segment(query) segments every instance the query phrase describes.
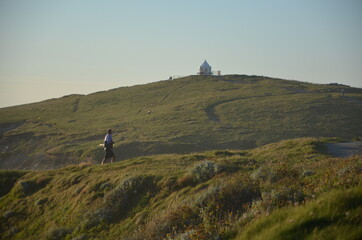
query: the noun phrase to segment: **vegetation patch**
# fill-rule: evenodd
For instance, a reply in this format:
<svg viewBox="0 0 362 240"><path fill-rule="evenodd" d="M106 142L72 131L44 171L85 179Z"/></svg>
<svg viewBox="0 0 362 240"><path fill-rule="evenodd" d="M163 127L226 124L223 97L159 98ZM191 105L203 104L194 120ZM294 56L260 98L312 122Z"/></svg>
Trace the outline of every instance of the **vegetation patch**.
<svg viewBox="0 0 362 240"><path fill-rule="evenodd" d="M26 171L0 171L0 197L4 196L5 195L10 192L17 180L27 173Z"/></svg>
<svg viewBox="0 0 362 240"><path fill-rule="evenodd" d="M33 194L43 188L50 182L52 178L50 177L40 177L38 178L24 181L20 181L18 187L18 189L20 193L25 195L29 195Z"/></svg>
<svg viewBox="0 0 362 240"><path fill-rule="evenodd" d="M49 240L61 240L65 239L66 236L72 233L72 231L71 229L61 228L54 228L49 230L46 239Z"/></svg>
<svg viewBox="0 0 362 240"><path fill-rule="evenodd" d="M154 178L151 176L141 176L130 177L123 180L111 190L106 193L100 206L96 209L86 214L85 219L82 224L82 229L85 230L93 228L103 223L108 224L117 222L124 218L133 216L144 207L148 204L148 198L144 196L155 194L156 188L154 184ZM104 187L110 187L105 183L97 184L101 192Z"/></svg>
<svg viewBox="0 0 362 240"><path fill-rule="evenodd" d="M316 200L308 203L304 206L298 207L294 209L282 209L275 212L269 216L253 223L244 230L240 232L240 236L235 239L271 239L269 240L278 239L359 239L362 235L362 231L360 227L362 206L361 207L362 197L362 188L361 186L346 190L333 191L320 197Z"/></svg>
<svg viewBox="0 0 362 240"><path fill-rule="evenodd" d="M227 154L217 154L213 151L183 155L170 154L142 157L104 165L75 165L56 170L46 171L29 171L17 179L10 191L0 198L0 239L9 240L27 239L31 240L44 239L128 239L132 240L175 239L296 239L300 236L313 239L332 239L336 236L345 239L360 239L362 235L359 230L361 201L360 197L362 160L360 155L347 158L336 158L319 151L317 146L322 143L328 143L328 139L303 138L282 141L251 150L237 151L227 150ZM13 176L10 171L7 176Z"/></svg>
<svg viewBox="0 0 362 240"><path fill-rule="evenodd" d="M0 169L53 169L82 162L100 163L104 151L99 147L106 132L104 124L113 129L115 145L114 150L118 160L130 159L135 157L159 154L189 154L202 151L220 149L213 156L232 157L239 154L229 149L245 150L287 139L306 137L338 137L342 139L357 139L362 136L361 109L362 89L338 85L313 84L259 76L227 75L222 77L212 76L190 76L168 81L161 81L143 85L119 88L87 95L73 95L31 104L0 109ZM205 161L209 159L201 159L195 156L195 161ZM282 149L273 148L277 152L282 153ZM346 96L340 95L343 87Z"/></svg>
<svg viewBox="0 0 362 240"><path fill-rule="evenodd" d="M206 181L210 179L219 173L223 171L223 168L219 165L213 162L209 161L203 161L205 162L197 163L192 169L191 167L190 172L191 176L195 178L197 182L202 182Z"/></svg>

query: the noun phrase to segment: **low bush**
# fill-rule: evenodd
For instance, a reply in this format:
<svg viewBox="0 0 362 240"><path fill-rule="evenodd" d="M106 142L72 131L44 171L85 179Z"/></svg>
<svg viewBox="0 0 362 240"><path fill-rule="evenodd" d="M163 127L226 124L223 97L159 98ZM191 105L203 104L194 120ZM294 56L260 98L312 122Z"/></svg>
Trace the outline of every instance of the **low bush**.
<svg viewBox="0 0 362 240"><path fill-rule="evenodd" d="M87 230L96 227L102 223L108 223L112 222L114 215L110 210L104 207L102 207L95 210L88 212L85 216L85 218L83 222L81 222L80 229Z"/></svg>
<svg viewBox="0 0 362 240"><path fill-rule="evenodd" d="M258 186L254 182L247 178L233 177L226 182L221 182L209 187L207 190L200 194L196 202L200 210L199 215L202 220L201 227L203 232L209 236L218 236L224 234L230 227L234 225L235 219L239 219L250 207L254 199L260 199L260 191ZM206 240L210 238L202 238Z"/></svg>
<svg viewBox="0 0 362 240"><path fill-rule="evenodd" d="M204 161L204 162L199 163L193 167L190 171L190 173L198 182L202 182L206 181L210 179L219 173L222 172L222 167L217 164L213 162L208 161Z"/></svg>
<svg viewBox="0 0 362 240"><path fill-rule="evenodd" d="M183 205L170 210L165 212L161 214L146 225L145 228L137 239L166 239L164 238L172 239L178 236L183 233L191 226L197 226L200 222L199 213L197 208L193 208L187 205Z"/></svg>
<svg viewBox="0 0 362 240"><path fill-rule="evenodd" d="M153 177L149 176L136 176L125 179L118 184L114 189L108 192L104 197L103 202L100 207L86 214L85 220L82 224L81 228L85 230L95 227L102 223L108 224L116 222L131 213L136 214L135 208L141 211L139 204L141 201L143 206L147 204L143 201L149 200L149 197L144 197L152 195L155 190L154 182L153 181ZM99 185L100 189L102 185L109 187L107 184L103 183Z"/></svg>
<svg viewBox="0 0 362 240"><path fill-rule="evenodd" d="M252 172L250 176L253 180L258 181L274 181L275 179L275 174L273 170L267 167L263 166Z"/></svg>
<svg viewBox="0 0 362 240"><path fill-rule="evenodd" d="M272 168L268 166L263 166L252 172L250 176L253 180L262 182L271 183L275 183L282 180L291 179L296 180L300 175L299 171L288 166L281 164L283 165L276 166Z"/></svg>
<svg viewBox="0 0 362 240"><path fill-rule="evenodd" d="M135 199L141 195L143 191L148 191L147 186L151 186L148 181L152 181L152 179L141 176L138 176L125 179L117 186L112 190L105 195L104 200L105 208L114 211L114 217L119 216L125 216L130 209L135 203Z"/></svg>

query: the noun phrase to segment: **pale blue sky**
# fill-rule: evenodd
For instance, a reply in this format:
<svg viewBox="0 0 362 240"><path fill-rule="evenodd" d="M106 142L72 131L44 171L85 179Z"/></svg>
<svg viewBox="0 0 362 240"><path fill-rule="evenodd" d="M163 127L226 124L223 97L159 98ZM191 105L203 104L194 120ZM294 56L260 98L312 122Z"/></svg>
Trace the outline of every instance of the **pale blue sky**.
<svg viewBox="0 0 362 240"><path fill-rule="evenodd" d="M0 0L0 107L33 102L75 93L84 94L124 86L130 86L163 80L173 75L190 75L196 73L200 64L206 59L214 70L221 70L223 74L241 74L260 75L318 83L340 83L362 88L362 0L276 0L272 1L214 0L155 0L151 1L133 0Z"/></svg>

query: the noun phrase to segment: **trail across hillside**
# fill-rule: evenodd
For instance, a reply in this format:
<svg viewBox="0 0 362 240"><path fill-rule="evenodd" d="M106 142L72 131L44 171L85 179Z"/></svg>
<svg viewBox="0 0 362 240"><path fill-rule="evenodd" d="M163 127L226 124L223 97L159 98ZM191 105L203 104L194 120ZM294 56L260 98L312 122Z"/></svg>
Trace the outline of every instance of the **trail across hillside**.
<svg viewBox="0 0 362 240"><path fill-rule="evenodd" d="M220 119L217 113L216 112L216 107L223 104L241 100L249 99L260 98L269 97L269 95L262 95L258 96L254 96L242 97L227 99L219 101L216 102L210 105L205 108L205 111L209 120L215 122L220 122ZM303 92L292 92L294 93L289 93L292 94L298 94Z"/></svg>
<svg viewBox="0 0 362 240"><path fill-rule="evenodd" d="M335 157L339 157L343 158L350 157L354 155L362 155L362 141L356 141L356 142L336 143L334 143L326 144L327 149L328 153Z"/></svg>
<svg viewBox="0 0 362 240"><path fill-rule="evenodd" d="M236 98L228 99L216 102L210 105L205 108L205 111L207 115L209 120L212 121L216 122L220 122L220 118L219 118L218 114L216 114L215 108L219 105L227 103L244 99L246 99L246 97L238 97L240 98Z"/></svg>
<svg viewBox="0 0 362 240"><path fill-rule="evenodd" d="M362 104L362 100L358 99L354 97L344 96L343 98L352 103L355 103Z"/></svg>
<svg viewBox="0 0 362 240"><path fill-rule="evenodd" d="M356 136L362 136L362 89L339 85L317 84L258 76L237 75L211 76L194 75L172 80L165 80L142 85L117 88L85 95L75 94L45 101L0 109L0 169L51 169L83 162L100 162L103 152L98 146L105 129L112 128L118 133L116 141L119 143L114 150L121 160L158 154L180 154L215 150L240 149L248 149L285 139L304 137L334 137L344 139L350 139Z"/></svg>

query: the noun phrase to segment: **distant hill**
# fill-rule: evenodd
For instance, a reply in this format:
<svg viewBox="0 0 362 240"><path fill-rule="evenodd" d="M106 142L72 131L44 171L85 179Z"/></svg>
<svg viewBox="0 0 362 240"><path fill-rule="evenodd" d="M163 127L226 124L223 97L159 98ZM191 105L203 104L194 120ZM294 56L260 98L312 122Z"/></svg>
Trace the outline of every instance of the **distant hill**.
<svg viewBox="0 0 362 240"><path fill-rule="evenodd" d="M0 239L9 240L31 239L63 240L67 239L80 240L100 239L145 240L167 239L174 240L199 240L220 239L227 240L250 239L331 239L357 240L362 238L361 218L362 188L361 156L354 156L347 158L335 158L326 152L326 142L330 146L335 140L325 139L302 138L277 142L250 150L224 151L210 151L183 155L169 154L136 158L105 165L80 164L49 171L0 171Z"/></svg>
<svg viewBox="0 0 362 240"><path fill-rule="evenodd" d="M98 145L102 142L107 129L112 128L114 132L115 152L119 161L133 157L165 153L188 153L216 149L248 149L285 139L304 137L336 137L350 139L362 136L362 89L335 84L325 85L315 84L256 76L236 75L226 75L221 77L213 76L193 76L130 87L124 87L87 95L72 95L36 103L0 109L0 169L51 169L82 162L100 163L104 151ZM343 88L345 96L340 96Z"/></svg>

